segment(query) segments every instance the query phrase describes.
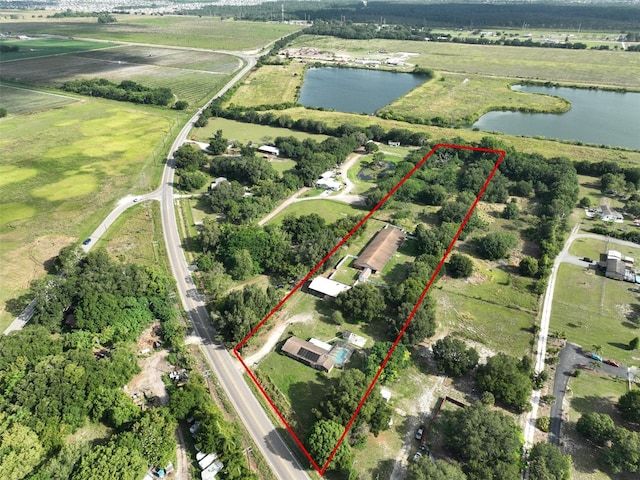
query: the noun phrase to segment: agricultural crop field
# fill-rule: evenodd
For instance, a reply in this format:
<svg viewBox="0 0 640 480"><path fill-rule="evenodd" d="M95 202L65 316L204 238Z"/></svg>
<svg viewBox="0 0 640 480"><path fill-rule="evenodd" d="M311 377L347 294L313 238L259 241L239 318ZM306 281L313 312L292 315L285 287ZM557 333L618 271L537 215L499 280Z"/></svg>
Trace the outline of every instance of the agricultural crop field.
<svg viewBox="0 0 640 480"><path fill-rule="evenodd" d="M9 114L20 115L27 114L48 109L61 107L82 100L76 97L45 91L41 91L15 86L0 83L0 91L1 105L5 108Z"/></svg>
<svg viewBox="0 0 640 480"><path fill-rule="evenodd" d="M640 323L640 305L638 304L636 288L630 283L608 279L601 275L597 275L594 270L567 264L562 264L559 269L557 283L562 287L555 290L551 316L550 331L564 332L568 341L581 345L585 349L589 349L596 345L603 345L603 357L615 359L625 365L637 365L640 358L637 353L627 349L628 342L638 334L637 328Z"/></svg>
<svg viewBox="0 0 640 480"><path fill-rule="evenodd" d="M0 78L11 81L44 86L58 86L66 81L82 78L105 78L114 82L125 80L132 80L150 87L169 87L179 99L187 101L191 104L201 104L210 98L212 94L228 81L229 76L243 65L239 58L217 53L188 50L122 45L96 50L47 56L3 63ZM38 40L42 45L46 45L49 40Z"/></svg>
<svg viewBox="0 0 640 480"><path fill-rule="evenodd" d="M175 111L129 105L98 99L87 99L79 102L29 115L27 122L23 116L10 116L0 120L0 150L7 153L0 158L0 185L2 192L0 199L0 247L0 303L3 307L7 299L15 297L26 290L30 281L44 274L44 262L55 256L60 248L89 234L113 207L113 201L127 194L148 192L157 186L164 162L164 155L177 131L178 123ZM11 315L4 310L0 315L0 331L8 325Z"/></svg>
<svg viewBox="0 0 640 480"><path fill-rule="evenodd" d="M87 38L159 45L167 45L215 50L252 50L259 49L287 34L300 30L300 26L275 23L223 20L219 17L206 17L175 15L154 16L116 15L117 23L99 24L95 17L59 18L33 18L3 19L3 30L8 30L16 34L25 35L45 34L82 37Z"/></svg>
<svg viewBox="0 0 640 480"><path fill-rule="evenodd" d="M303 35L292 41L291 48L314 47L320 50L357 58L385 59L401 52L416 54L407 61L412 64L433 69L438 72L483 75L555 82L570 85L592 85L640 90L640 62L634 61L637 57L634 52L614 51L574 50L480 45L371 39L365 42L321 36Z"/></svg>
<svg viewBox="0 0 640 480"><path fill-rule="evenodd" d="M19 51L15 52L3 52L0 62L4 62L34 58L45 56L77 53L90 50L94 50L108 47L109 45L103 42L76 40L65 38L49 38L45 39L35 38L17 40L2 40L0 44L19 47Z"/></svg>
<svg viewBox="0 0 640 480"><path fill-rule="evenodd" d="M510 87L514 84L513 79L450 73L444 74L440 73L432 80L416 88L378 111L378 113L391 112L396 115L407 115L413 117L426 118L441 117L449 124L470 125L486 113L493 110L516 110L532 112L561 113L570 109L570 103L557 97L512 91Z"/></svg>

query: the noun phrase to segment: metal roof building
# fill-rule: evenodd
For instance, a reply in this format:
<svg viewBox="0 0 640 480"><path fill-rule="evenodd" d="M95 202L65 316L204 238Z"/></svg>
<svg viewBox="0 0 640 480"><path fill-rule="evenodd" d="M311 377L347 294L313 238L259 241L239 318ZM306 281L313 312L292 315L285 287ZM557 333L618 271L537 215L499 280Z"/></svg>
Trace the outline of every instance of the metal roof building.
<svg viewBox="0 0 640 480"><path fill-rule="evenodd" d="M387 227L380 231L353 263L354 267L360 269L370 268L374 272L381 271L406 238L404 232L398 228L392 227Z"/></svg>

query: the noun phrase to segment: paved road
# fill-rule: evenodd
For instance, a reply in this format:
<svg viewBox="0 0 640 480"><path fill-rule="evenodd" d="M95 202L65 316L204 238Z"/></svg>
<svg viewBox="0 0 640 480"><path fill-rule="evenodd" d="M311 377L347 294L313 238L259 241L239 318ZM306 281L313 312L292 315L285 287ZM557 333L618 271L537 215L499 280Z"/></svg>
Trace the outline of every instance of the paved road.
<svg viewBox="0 0 640 480"><path fill-rule="evenodd" d="M534 367L535 372L543 371L546 352L546 348L554 291L558 270L561 263L569 263L584 267L589 265L577 257L569 253L570 245L577 239L586 238L600 240L619 245L638 248L635 243L595 234L579 234L579 222L573 229L562 250L555 259L545 294L541 316L536 355ZM566 365L557 368L554 380L554 394L556 401L552 408L552 427L550 427L550 440L558 443L562 420L561 411L568 375L575 369L570 367L576 361L574 355L564 352ZM526 415L524 430L525 448L529 449L533 444L537 414L540 398L540 391L534 390L532 394L531 402L532 410ZM608 365L603 365L603 369L614 375L621 375L620 370ZM626 367L622 376L626 377L627 373ZM588 362L587 356L581 355L584 359Z"/></svg>
<svg viewBox="0 0 640 480"><path fill-rule="evenodd" d="M549 442L559 445L561 429L563 418L563 402L569 379L575 370L581 368L590 367L595 363L580 346L568 342L561 350L554 380L553 395L557 398L551 408L550 419ZM627 379L628 374L628 370L626 366L616 367L603 363L597 368L605 373Z"/></svg>
<svg viewBox="0 0 640 480"><path fill-rule="evenodd" d="M162 220L165 242L172 271L175 278L182 303L193 325L195 333L202 341L202 350L214 373L255 443L278 479L310 479L284 442L278 431L248 386L243 375L241 366L220 343L215 341L215 332L205 305L197 291L180 240L173 200L173 179L175 171L172 154L185 141L193 123L198 118L197 113L181 131L172 146L170 155L164 171L161 189ZM249 58L247 64L217 95L221 95L246 74L255 64L254 58Z"/></svg>

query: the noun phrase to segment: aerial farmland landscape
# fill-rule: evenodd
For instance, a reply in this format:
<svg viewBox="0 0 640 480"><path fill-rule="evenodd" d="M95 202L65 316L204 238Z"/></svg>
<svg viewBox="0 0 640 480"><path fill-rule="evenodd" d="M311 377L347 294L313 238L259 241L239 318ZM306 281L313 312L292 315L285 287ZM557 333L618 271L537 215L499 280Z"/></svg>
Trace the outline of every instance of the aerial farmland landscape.
<svg viewBox="0 0 640 480"><path fill-rule="evenodd" d="M389 480L636 479L640 471L640 7L636 2L426 2L417 0L237 2L15 0L0 3L0 479L276 479Z"/></svg>

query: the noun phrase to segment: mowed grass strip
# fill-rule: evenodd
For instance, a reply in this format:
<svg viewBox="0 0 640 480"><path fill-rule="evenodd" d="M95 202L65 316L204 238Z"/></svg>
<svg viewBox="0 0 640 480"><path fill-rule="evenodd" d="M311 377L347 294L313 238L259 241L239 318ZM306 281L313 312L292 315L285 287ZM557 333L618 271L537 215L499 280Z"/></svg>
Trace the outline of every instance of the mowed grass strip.
<svg viewBox="0 0 640 480"><path fill-rule="evenodd" d="M512 91L510 87L514 83L512 79L448 73L449 74L439 74L432 80L423 84L397 100L379 110L378 113L391 112L395 114L424 118L440 117L451 124L470 125L485 113L495 110L507 110L552 113L562 113L570 108L569 102L547 95L538 95Z"/></svg>
<svg viewBox="0 0 640 480"><path fill-rule="evenodd" d="M210 49L229 50L248 50L260 48L281 37L299 30L300 26L277 23L223 20L219 17L209 16L170 15L162 16L115 15L117 23L98 24L95 17L51 19L3 19L3 29L28 34L47 34L82 37L106 40Z"/></svg>
<svg viewBox="0 0 640 480"><path fill-rule="evenodd" d="M268 222L270 224L280 225L285 217L288 215L300 216L314 214L318 214L324 218L327 223L333 223L338 219L350 215L364 215L370 210L355 208L345 203L331 200L325 200L319 199L317 200L310 200L297 202L290 205Z"/></svg>
<svg viewBox="0 0 640 480"><path fill-rule="evenodd" d="M640 356L637 351L631 351L626 347L631 339L640 335L640 309L638 303L636 289L633 284L606 278L589 269L563 263L559 268L551 315L550 331L564 332L569 341L580 345L587 350L592 349L594 345L601 345L603 358L611 358L625 365L637 365Z"/></svg>
<svg viewBox="0 0 640 480"><path fill-rule="evenodd" d="M164 156L178 124L176 112L166 109L124 105L100 99L88 99L61 108L44 111L27 116L10 116L0 121L3 154L0 159L0 166L11 181L7 182L4 176L0 201L0 264L0 306L27 288L30 280L44 275L43 262L56 254L61 247L86 237L111 210L116 200L128 194L149 192L158 185L164 162ZM2 311L0 323L12 316Z"/></svg>
<svg viewBox="0 0 640 480"><path fill-rule="evenodd" d="M632 61L634 53L619 51L578 50L457 44L453 43L425 42L373 39L365 41L349 40L323 36L303 35L292 41L291 48L314 47L320 50L349 55L353 58L365 57L370 58L380 51L386 51L384 58L392 57L397 52L405 52L417 54L409 58L408 62L442 72L485 75L556 82L573 85L587 85L630 88L628 89L640 90L640 63Z"/></svg>

